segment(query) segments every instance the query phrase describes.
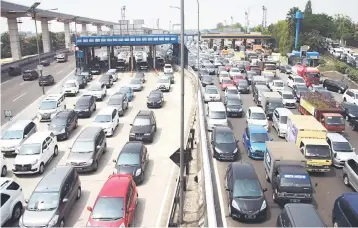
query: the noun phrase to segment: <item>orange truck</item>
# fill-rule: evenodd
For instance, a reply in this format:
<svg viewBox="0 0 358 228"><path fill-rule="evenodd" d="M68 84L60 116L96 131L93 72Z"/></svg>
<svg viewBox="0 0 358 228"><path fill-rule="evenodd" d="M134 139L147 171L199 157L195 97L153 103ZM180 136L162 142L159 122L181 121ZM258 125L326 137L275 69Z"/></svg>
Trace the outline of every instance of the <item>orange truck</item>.
<svg viewBox="0 0 358 228"><path fill-rule="evenodd" d="M300 99L300 103L298 109L299 112L304 115L311 115L317 119L328 131L333 132L344 132L345 128L345 121L342 115L342 109L339 104L335 101L329 100L322 96L318 93L314 92L315 93L309 93Z"/></svg>
<svg viewBox="0 0 358 228"><path fill-rule="evenodd" d="M318 85L320 82L320 71L316 68L312 67L308 67L304 65L300 64L296 64L293 68L292 71L303 78L306 83L306 86L309 87L313 85Z"/></svg>

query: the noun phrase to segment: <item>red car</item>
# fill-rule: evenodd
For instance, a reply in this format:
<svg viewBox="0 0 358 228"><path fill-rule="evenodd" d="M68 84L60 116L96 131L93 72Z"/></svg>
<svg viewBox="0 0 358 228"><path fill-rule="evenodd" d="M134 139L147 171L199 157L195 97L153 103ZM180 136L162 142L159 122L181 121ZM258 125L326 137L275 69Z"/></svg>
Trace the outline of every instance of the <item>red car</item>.
<svg viewBox="0 0 358 228"><path fill-rule="evenodd" d="M136 206L137 206L138 195L135 183L130 175L124 174L112 174L108 179L104 185L98 195L93 207L86 207L91 213L87 222L87 226L99 227L128 227L133 225Z"/></svg>
<svg viewBox="0 0 358 228"><path fill-rule="evenodd" d="M233 66L230 64L226 65L225 64L225 68L227 72L229 72Z"/></svg>
<svg viewBox="0 0 358 228"><path fill-rule="evenodd" d="M245 80L245 76L243 75L238 75L233 77L233 82L235 86L240 80Z"/></svg>
<svg viewBox="0 0 358 228"><path fill-rule="evenodd" d="M228 78L224 78L222 81L221 85L220 85L223 92L227 87L231 86L234 86L234 84L232 80Z"/></svg>

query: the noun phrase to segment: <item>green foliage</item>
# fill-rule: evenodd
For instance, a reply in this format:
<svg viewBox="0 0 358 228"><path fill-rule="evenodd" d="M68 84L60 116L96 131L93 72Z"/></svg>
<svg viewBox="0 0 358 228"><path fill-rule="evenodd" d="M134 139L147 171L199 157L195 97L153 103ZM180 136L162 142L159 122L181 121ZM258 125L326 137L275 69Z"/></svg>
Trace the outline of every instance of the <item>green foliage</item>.
<svg viewBox="0 0 358 228"><path fill-rule="evenodd" d="M328 71L337 71L343 74L347 74L348 77L353 81L357 83L358 83L358 70L344 63L329 56L321 56L320 60L320 64L319 69L321 72Z"/></svg>
<svg viewBox="0 0 358 228"><path fill-rule="evenodd" d="M335 26L334 34L333 38L337 39L344 40L351 38L353 38L355 35L355 25L351 18L345 15L335 15L334 22L334 28Z"/></svg>
<svg viewBox="0 0 358 228"><path fill-rule="evenodd" d="M218 24L217 22L216 29L223 31L221 30L224 30L224 28L228 28L241 29L243 28L241 24L240 23L236 23L232 25L224 25L223 23L219 22Z"/></svg>
<svg viewBox="0 0 358 228"><path fill-rule="evenodd" d="M305 16L312 15L312 4L311 0L308 0L305 6L304 14Z"/></svg>

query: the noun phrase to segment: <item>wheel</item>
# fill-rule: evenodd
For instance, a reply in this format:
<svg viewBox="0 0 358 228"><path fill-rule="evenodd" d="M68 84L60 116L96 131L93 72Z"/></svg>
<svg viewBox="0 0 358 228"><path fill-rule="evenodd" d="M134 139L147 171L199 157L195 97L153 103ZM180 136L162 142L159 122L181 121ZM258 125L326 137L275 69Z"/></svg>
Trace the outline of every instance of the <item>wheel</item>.
<svg viewBox="0 0 358 228"><path fill-rule="evenodd" d="M75 130L78 126L78 120L77 119L75 126Z"/></svg>
<svg viewBox="0 0 358 228"><path fill-rule="evenodd" d="M68 139L69 138L69 134L70 133L66 132L66 137L64 138Z"/></svg>
<svg viewBox="0 0 358 228"><path fill-rule="evenodd" d="M349 179L347 175L344 175L343 177L343 181L346 186L350 186L350 184Z"/></svg>
<svg viewBox="0 0 358 228"><path fill-rule="evenodd" d="M346 98L344 98L343 101L346 102L347 102Z"/></svg>
<svg viewBox="0 0 358 228"><path fill-rule="evenodd" d="M98 167L98 162L96 159L93 164L93 170L96 171L97 171Z"/></svg>
<svg viewBox="0 0 358 228"><path fill-rule="evenodd" d="M231 218L232 215L230 202L228 205L228 213Z"/></svg>
<svg viewBox="0 0 358 228"><path fill-rule="evenodd" d="M1 177L2 177L6 176L7 172L7 168L6 165L4 165L1 170Z"/></svg>
<svg viewBox="0 0 358 228"><path fill-rule="evenodd" d="M64 220L62 218L59 224L59 227L64 227L65 225Z"/></svg>
<svg viewBox="0 0 358 228"><path fill-rule="evenodd" d="M76 200L80 199L81 195L81 187L78 187L76 198Z"/></svg>
<svg viewBox="0 0 358 228"><path fill-rule="evenodd" d="M276 195L274 191L273 190L272 198L275 203L276 201Z"/></svg>
<svg viewBox="0 0 358 228"><path fill-rule="evenodd" d="M96 104L94 107L94 111L96 111Z"/></svg>
<svg viewBox="0 0 358 228"><path fill-rule="evenodd" d="M17 203L13 209L12 214L11 220L13 221L17 221L21 216L22 212L22 206L20 202L18 203Z"/></svg>
<svg viewBox="0 0 358 228"><path fill-rule="evenodd" d="M356 126L353 122L351 125L352 131L356 131Z"/></svg>
<svg viewBox="0 0 358 228"><path fill-rule="evenodd" d="M41 163L39 169L39 174L43 174L44 172L44 167L45 169L44 163Z"/></svg>
<svg viewBox="0 0 358 228"><path fill-rule="evenodd" d="M57 145L54 149L54 156L57 156L58 154L58 149Z"/></svg>
<svg viewBox="0 0 358 228"><path fill-rule="evenodd" d="M334 220L333 225L333 227L338 228L339 227L337 222Z"/></svg>
<svg viewBox="0 0 358 228"><path fill-rule="evenodd" d="M268 174L266 172L265 177L265 178L269 183L270 181Z"/></svg>

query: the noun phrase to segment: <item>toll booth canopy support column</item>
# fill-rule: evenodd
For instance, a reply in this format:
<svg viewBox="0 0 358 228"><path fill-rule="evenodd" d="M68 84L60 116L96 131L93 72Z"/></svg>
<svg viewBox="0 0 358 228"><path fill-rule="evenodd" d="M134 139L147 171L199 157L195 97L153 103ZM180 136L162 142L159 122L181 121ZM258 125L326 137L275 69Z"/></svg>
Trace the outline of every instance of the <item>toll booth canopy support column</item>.
<svg viewBox="0 0 358 228"><path fill-rule="evenodd" d="M111 57L110 50L110 46L107 46L107 51L108 65L108 70L111 69Z"/></svg>
<svg viewBox="0 0 358 228"><path fill-rule="evenodd" d="M133 50L133 46L130 46L130 51L131 65L131 71L134 71L134 63Z"/></svg>
<svg viewBox="0 0 358 228"><path fill-rule="evenodd" d="M155 71L156 67L156 47L157 46L153 45L153 68Z"/></svg>
<svg viewBox="0 0 358 228"><path fill-rule="evenodd" d="M209 48L213 48L213 39L210 39L209 42Z"/></svg>
<svg viewBox="0 0 358 228"><path fill-rule="evenodd" d="M91 47L91 60L95 60L95 52L94 47Z"/></svg>

